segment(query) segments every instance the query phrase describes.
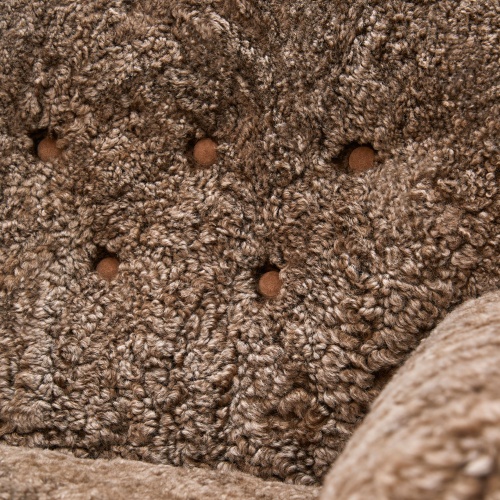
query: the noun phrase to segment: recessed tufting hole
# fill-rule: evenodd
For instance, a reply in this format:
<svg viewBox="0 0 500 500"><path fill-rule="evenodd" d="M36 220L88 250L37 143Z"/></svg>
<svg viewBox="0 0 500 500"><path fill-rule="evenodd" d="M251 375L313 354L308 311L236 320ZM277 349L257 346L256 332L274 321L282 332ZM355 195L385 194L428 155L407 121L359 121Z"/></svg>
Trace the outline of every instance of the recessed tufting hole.
<svg viewBox="0 0 500 500"><path fill-rule="evenodd" d="M279 274L279 268L267 261L261 268L259 268L257 273L258 277L258 290L261 295L267 298L275 298L279 293L281 289L282 283Z"/></svg>
<svg viewBox="0 0 500 500"><path fill-rule="evenodd" d="M38 146L37 151L39 157L42 161L47 162L54 160L61 155L61 151L56 145L56 140L52 138L47 137L40 142Z"/></svg>
<svg viewBox="0 0 500 500"><path fill-rule="evenodd" d="M28 134L33 141L34 148L32 152L42 160L42 161L47 162L52 161L59 157L62 151L57 147L56 142L57 138L53 135L49 135L48 129L40 129Z"/></svg>
<svg viewBox="0 0 500 500"><path fill-rule="evenodd" d="M217 160L217 146L216 142L209 138L205 137L197 141L194 146L193 151L193 157L195 162L199 165L206 167L213 165Z"/></svg>
<svg viewBox="0 0 500 500"><path fill-rule="evenodd" d="M103 247L98 247L95 258L93 264L94 270L99 276L101 278L107 281L111 281L117 276L119 268L120 263L117 255L109 252Z"/></svg>
<svg viewBox="0 0 500 500"><path fill-rule="evenodd" d="M192 161L194 161L193 154L194 148L199 139L196 138L191 138L187 143L185 152L187 156L189 156Z"/></svg>
<svg viewBox="0 0 500 500"><path fill-rule="evenodd" d="M47 137L48 135L48 131L47 127L42 129L38 129L29 133L28 135L33 142L33 147L31 151L32 155L37 155L38 147L41 141Z"/></svg>
<svg viewBox="0 0 500 500"><path fill-rule="evenodd" d="M279 268L275 265L271 263L268 261L266 261L261 267L257 269L257 273L260 275L264 274L265 272L272 271L279 271Z"/></svg>
<svg viewBox="0 0 500 500"><path fill-rule="evenodd" d="M347 173L351 173L358 174L370 169L375 165L376 151L368 144L361 144L356 142L352 142L344 148L340 155L333 160L334 164L336 164L339 169Z"/></svg>
<svg viewBox="0 0 500 500"><path fill-rule="evenodd" d="M375 160L375 151L369 146L363 145L365 146L359 146L352 150L348 158L348 162L350 170L356 173L362 172L367 170L373 168Z"/></svg>

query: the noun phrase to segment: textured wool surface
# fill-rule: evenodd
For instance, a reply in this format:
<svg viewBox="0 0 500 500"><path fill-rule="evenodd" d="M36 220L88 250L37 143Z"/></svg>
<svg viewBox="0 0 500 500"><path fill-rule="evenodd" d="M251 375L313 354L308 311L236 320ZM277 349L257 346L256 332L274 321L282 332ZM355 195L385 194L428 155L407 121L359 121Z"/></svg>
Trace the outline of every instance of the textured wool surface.
<svg viewBox="0 0 500 500"><path fill-rule="evenodd" d="M11 0L0 3L0 439L7 445L59 449L83 458L130 458L162 464L211 467L304 484L318 484L345 445L389 377L447 313L466 300L498 288L500 280L498 261L498 180L500 16L497 1L248 1L127 1ZM348 153L358 144L376 150L374 167L361 173L349 170ZM217 144L217 161L207 167L194 162L193 145L206 136ZM259 277L268 270L278 270L282 285L278 295L269 299L258 292ZM45 135L55 139L61 154L52 161L41 161L36 146ZM108 255L119 260L118 276L108 282L95 271L99 260Z"/></svg>
<svg viewBox="0 0 500 500"><path fill-rule="evenodd" d="M500 291L467 302L445 319L418 348L382 391L364 422L357 430L329 473L322 488L267 481L235 471L222 472L196 468L174 467L120 459L79 459L66 452L10 446L0 443L0 499L58 499L85 500L93 498L106 499L212 499L355 500L415 500L428 499L471 500L480 498L495 500L500 499Z"/></svg>

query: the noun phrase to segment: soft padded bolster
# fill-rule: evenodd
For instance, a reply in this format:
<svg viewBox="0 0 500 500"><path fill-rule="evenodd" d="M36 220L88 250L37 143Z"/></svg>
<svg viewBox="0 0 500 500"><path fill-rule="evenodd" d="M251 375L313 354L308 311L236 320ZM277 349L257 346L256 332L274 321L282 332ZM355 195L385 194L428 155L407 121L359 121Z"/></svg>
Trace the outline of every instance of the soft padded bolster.
<svg viewBox="0 0 500 500"><path fill-rule="evenodd" d="M276 482L266 482L261 479L239 472L225 472L196 468L183 468L122 459L105 460L101 459L81 459L62 452L43 449L31 449L0 444L0 498L47 499L60 499L83 500L89 499L112 500L187 499L191 500L224 499L252 500L257 499L309 500L318 497L319 489L314 487L298 486Z"/></svg>
<svg viewBox="0 0 500 500"><path fill-rule="evenodd" d="M393 378L376 401L371 411L329 473L321 496L321 500L392 499L451 499L500 498L500 472L499 467L500 445L500 291L467 302L450 314L419 347Z"/></svg>

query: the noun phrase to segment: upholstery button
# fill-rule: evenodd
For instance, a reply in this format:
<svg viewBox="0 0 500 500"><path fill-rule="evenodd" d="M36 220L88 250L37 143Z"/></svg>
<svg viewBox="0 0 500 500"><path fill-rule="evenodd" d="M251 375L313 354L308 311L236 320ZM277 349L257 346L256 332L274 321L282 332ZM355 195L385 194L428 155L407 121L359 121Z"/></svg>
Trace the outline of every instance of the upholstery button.
<svg viewBox="0 0 500 500"><path fill-rule="evenodd" d="M365 146L356 147L350 154L348 161L350 169L355 172L362 172L371 168L374 166L375 151L371 147Z"/></svg>
<svg viewBox="0 0 500 500"><path fill-rule="evenodd" d="M274 298L279 294L282 284L278 271L269 271L262 275L259 280L259 290L262 295L268 298Z"/></svg>
<svg viewBox="0 0 500 500"><path fill-rule="evenodd" d="M208 138L203 138L196 143L194 147L193 154L195 161L199 164L203 166L210 166L217 161L217 145L212 139Z"/></svg>
<svg viewBox="0 0 500 500"><path fill-rule="evenodd" d="M110 281L114 279L118 273L119 264L119 260L113 256L104 258L97 264L96 269L97 274L103 279Z"/></svg>
<svg viewBox="0 0 500 500"><path fill-rule="evenodd" d="M40 159L45 162L54 160L61 154L61 150L56 146L56 141L50 137L46 137L38 144L37 153Z"/></svg>

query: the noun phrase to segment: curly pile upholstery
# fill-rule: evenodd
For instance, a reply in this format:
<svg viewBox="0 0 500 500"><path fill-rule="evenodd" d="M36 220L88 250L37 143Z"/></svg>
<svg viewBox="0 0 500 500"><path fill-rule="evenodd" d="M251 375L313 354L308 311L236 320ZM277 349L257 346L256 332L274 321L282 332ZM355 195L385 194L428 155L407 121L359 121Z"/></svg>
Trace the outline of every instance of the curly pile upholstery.
<svg viewBox="0 0 500 500"><path fill-rule="evenodd" d="M85 500L95 498L106 500L136 499L203 500L207 499L324 500L415 500L428 499L470 500L474 499L498 500L500 494L500 291L467 302L447 317L418 348L381 393L372 409L326 477L323 488L268 481L236 471L229 472L151 464L118 458L108 459L77 459L68 452L0 445L0 498Z"/></svg>
<svg viewBox="0 0 500 500"><path fill-rule="evenodd" d="M129 1L11 0L0 3L0 269L0 439L5 445L60 450L81 458L125 458L173 466L206 467L305 485L319 485L388 380L426 336L455 306L500 287L498 174L500 18L496 1L358 1L161 0Z"/></svg>

